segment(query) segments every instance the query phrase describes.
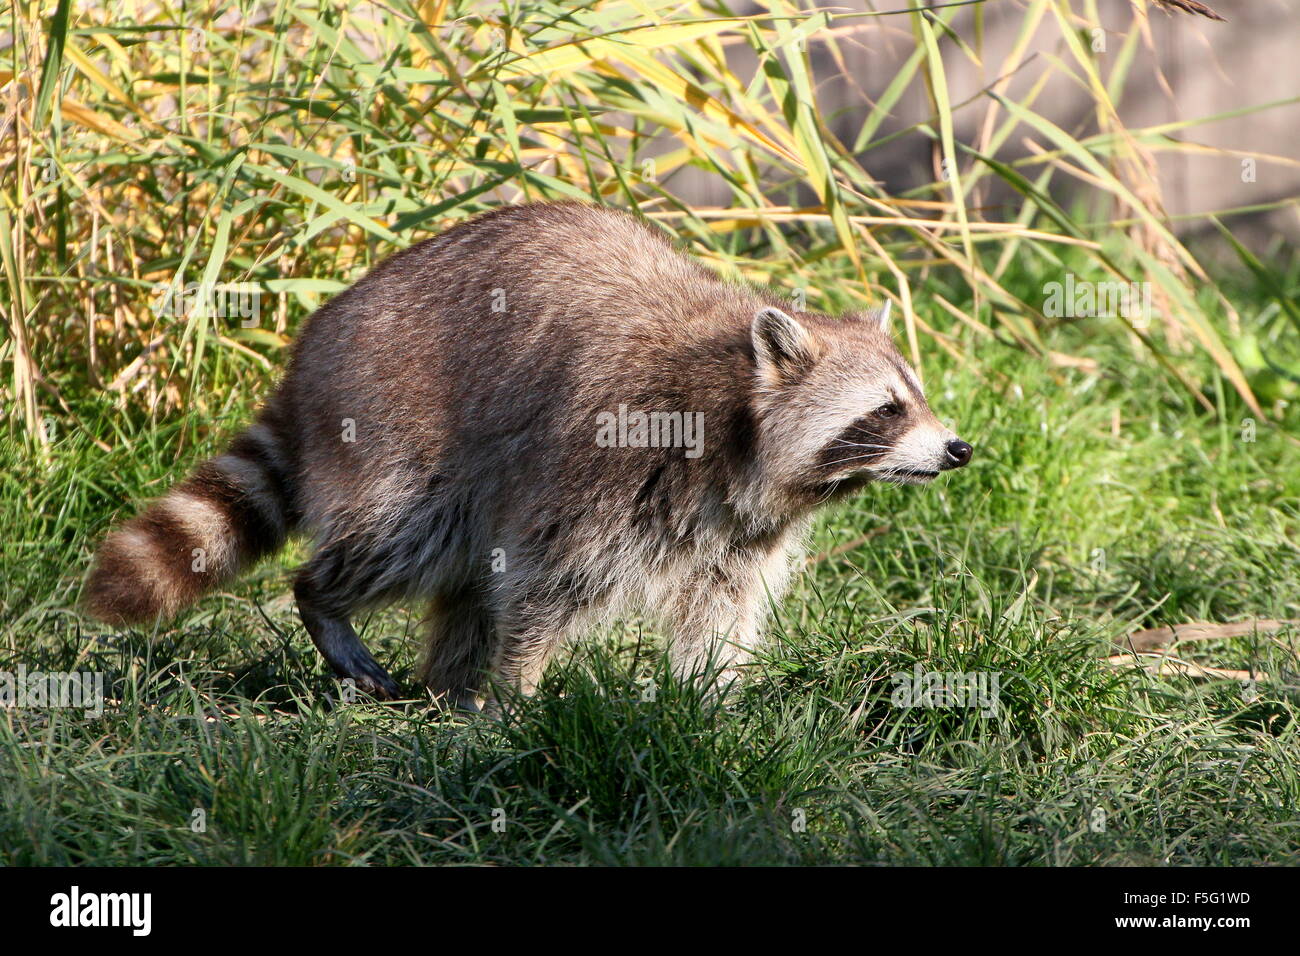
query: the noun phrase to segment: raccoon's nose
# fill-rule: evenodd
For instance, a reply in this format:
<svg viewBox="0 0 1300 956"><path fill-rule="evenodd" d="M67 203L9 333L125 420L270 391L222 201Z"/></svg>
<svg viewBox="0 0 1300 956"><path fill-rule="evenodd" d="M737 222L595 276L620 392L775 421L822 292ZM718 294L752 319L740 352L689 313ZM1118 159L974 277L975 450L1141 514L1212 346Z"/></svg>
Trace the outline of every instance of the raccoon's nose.
<svg viewBox="0 0 1300 956"><path fill-rule="evenodd" d="M974 450L971 445L959 439L955 439L948 442L946 450L947 459L945 463L945 468L950 469L961 467L968 463Z"/></svg>

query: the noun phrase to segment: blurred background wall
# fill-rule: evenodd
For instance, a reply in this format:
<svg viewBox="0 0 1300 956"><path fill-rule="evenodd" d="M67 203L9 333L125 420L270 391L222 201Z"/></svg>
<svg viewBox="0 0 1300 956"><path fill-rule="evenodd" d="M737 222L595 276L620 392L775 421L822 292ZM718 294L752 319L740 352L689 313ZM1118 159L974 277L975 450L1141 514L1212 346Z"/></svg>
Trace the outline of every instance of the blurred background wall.
<svg viewBox="0 0 1300 956"><path fill-rule="evenodd" d="M1109 72L1108 57L1119 57L1125 34L1135 26L1145 30L1118 103L1120 118L1131 128L1196 119L1300 96L1300 0L1213 0L1209 5L1228 20L1223 23L1184 13L1173 13L1123 0L1097 0L1103 37L1080 24L1080 36L1092 49L1097 39L1105 48L1096 53L1103 77ZM1300 195L1300 102L1173 131L1172 135L1207 147L1203 154L1155 153L1166 211L1174 218L1247 207ZM878 98L916 46L908 15L836 20L832 29L840 51L837 58L820 38L809 46L819 86L819 107L842 142L852 145L870 108L864 97ZM956 136L965 143L977 142L989 100L978 92L996 80L1025 20L1025 0L991 0L984 4L983 51L978 65L945 39L944 60L953 103L977 97L957 113ZM863 154L865 166L894 193L935 180L937 156L928 137L912 132ZM1095 132L1097 125L1085 92L1057 69L1033 107L1073 134ZM1027 45L1031 59L1013 76L1006 95L1019 101L1053 60L1072 63L1050 13ZM1281 236L1292 242L1300 237L1300 218L1293 204L1279 211L1231 216L1229 220L1249 244L1263 248ZM893 134L927 118L931 110L920 78L913 81L877 135ZM991 194L973 196L990 220L1013 216L1019 205L1004 205L1015 197ZM897 10L909 5L903 0L845 0L832 6L838 11ZM960 10L953 23L958 34L974 48L977 39L974 7ZM700 202L726 203L726 192L701 174L692 185ZM1029 155L1024 140L1033 132L1022 125L1003 147L1002 158ZM1285 162L1257 161L1252 182L1239 153L1272 154ZM752 53L742 44L729 51L745 75L754 69ZM1183 235L1213 230L1205 221L1193 218L1176 223ZM1060 200L1064 179L1057 176L1052 189Z"/></svg>

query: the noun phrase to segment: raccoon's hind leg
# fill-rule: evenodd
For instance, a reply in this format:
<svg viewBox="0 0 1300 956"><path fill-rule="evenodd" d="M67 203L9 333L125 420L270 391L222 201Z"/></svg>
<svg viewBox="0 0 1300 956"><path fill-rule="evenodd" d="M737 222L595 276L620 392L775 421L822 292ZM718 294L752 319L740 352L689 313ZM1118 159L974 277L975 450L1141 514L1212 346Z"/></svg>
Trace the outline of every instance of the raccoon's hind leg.
<svg viewBox="0 0 1300 956"><path fill-rule="evenodd" d="M453 708L474 711L480 710L483 704L480 695L494 640L494 621L479 592L471 588L436 596L430 604L428 644L420 669L420 679L438 701Z"/></svg>
<svg viewBox="0 0 1300 956"><path fill-rule="evenodd" d="M358 688L380 699L397 699L400 695L398 686L362 643L349 622L348 609L321 588L318 577L325 566L319 554L303 568L295 582L295 593L301 618L316 647L338 676L352 679Z"/></svg>

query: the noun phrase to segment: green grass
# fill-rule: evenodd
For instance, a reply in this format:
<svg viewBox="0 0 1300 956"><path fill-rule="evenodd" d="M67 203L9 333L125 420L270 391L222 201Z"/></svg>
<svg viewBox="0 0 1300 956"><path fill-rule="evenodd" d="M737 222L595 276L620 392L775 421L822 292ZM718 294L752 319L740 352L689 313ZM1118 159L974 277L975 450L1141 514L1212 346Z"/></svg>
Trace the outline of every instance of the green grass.
<svg viewBox="0 0 1300 956"><path fill-rule="evenodd" d="M1281 432L1261 426L1255 442L1241 440L1244 407L1231 389L1211 389L1212 417L1184 389L1085 322L1051 332L1052 348L1097 360L1097 372L1055 368L996 342L968 344L965 369L933 349L925 368L932 404L978 447L973 465L927 488L872 488L817 523L811 551L818 554L882 528L870 541L814 565L778 610L769 652L741 693L720 703L674 683L661 668L654 635L628 620L552 668L544 689L504 723L430 717L422 705L344 704L292 611L285 556L156 633L111 633L78 615L74 598L92 546L111 520L160 490L236 428L256 394L229 398L221 416L155 421L121 414L92 392L71 407L86 430L64 423L46 453L16 440L2 444L0 670L102 670L112 702L99 720L64 710L20 709L0 713L0 860L10 864L821 863L1078 865L1300 863L1300 763L1296 631L1185 646L1179 655L1210 666L1267 673L1251 696L1235 681L1157 675L1105 663L1109 641L1138 627L1187 622L1300 618L1300 452ZM891 705L892 674L923 670L1001 675L997 714ZM364 622L364 638L410 689L419 610L383 612ZM1237 301L1252 334L1267 340L1278 317L1244 285ZM1298 413L1286 408L1282 423L1294 434ZM203 832L191 828L196 809L207 815Z"/></svg>

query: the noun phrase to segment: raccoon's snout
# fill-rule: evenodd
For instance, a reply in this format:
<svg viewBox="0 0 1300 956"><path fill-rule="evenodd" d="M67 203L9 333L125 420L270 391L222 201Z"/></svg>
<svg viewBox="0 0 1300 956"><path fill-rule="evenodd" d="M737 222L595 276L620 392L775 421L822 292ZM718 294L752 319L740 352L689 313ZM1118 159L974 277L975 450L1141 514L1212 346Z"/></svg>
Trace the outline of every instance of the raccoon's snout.
<svg viewBox="0 0 1300 956"><path fill-rule="evenodd" d="M970 461L974 448L968 443L959 439L954 439L947 442L945 460L942 466L942 470L949 470L965 466Z"/></svg>

